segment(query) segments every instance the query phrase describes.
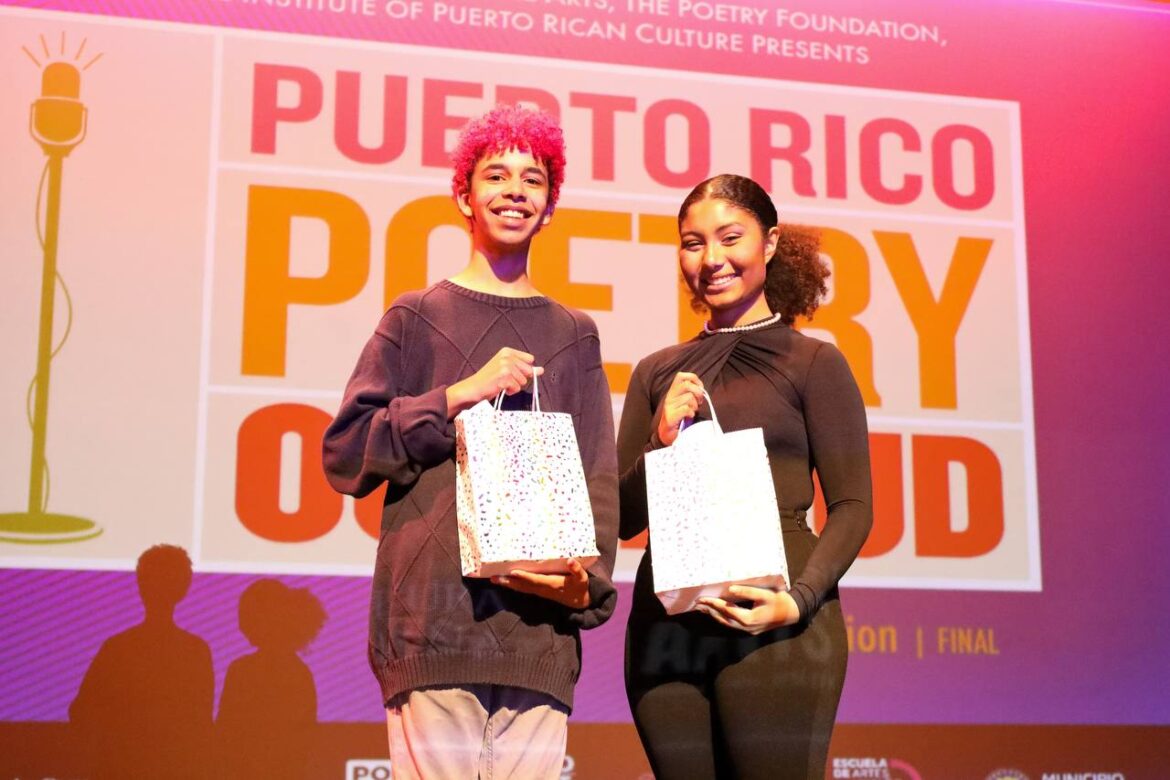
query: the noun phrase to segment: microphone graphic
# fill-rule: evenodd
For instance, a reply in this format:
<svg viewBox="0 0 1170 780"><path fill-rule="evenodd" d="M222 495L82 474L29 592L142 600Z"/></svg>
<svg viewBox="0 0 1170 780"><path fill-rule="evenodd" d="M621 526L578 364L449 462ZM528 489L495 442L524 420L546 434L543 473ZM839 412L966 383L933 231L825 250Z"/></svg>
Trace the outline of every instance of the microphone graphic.
<svg viewBox="0 0 1170 780"><path fill-rule="evenodd" d="M87 128L87 110L80 100L81 71L73 64L59 60L49 62L43 67L40 96L30 107L29 130L32 137L41 147L47 159L38 198L38 207L41 193L45 193L44 231L41 241L43 253L40 317L35 378L30 386L32 408L29 415L32 441L27 512L0 513L0 542L27 544L44 544L77 542L100 535L103 529L90 519L48 511L49 481L46 453L51 362L65 340L53 348L55 288L58 281L57 258L59 239L63 161L85 137ZM51 57L47 41L41 36L45 57ZM42 65L26 47L25 52L36 66ZM62 33L60 52L64 55L65 37ZM86 69L100 58L100 53L87 64ZM75 58L79 57L86 44L84 40Z"/></svg>
<svg viewBox="0 0 1170 780"><path fill-rule="evenodd" d="M46 155L56 155L65 156L84 139L87 127L87 110L80 100L80 70L70 63L58 61L49 64L44 68L42 76L41 97L33 102L30 111L30 134L42 147Z"/></svg>

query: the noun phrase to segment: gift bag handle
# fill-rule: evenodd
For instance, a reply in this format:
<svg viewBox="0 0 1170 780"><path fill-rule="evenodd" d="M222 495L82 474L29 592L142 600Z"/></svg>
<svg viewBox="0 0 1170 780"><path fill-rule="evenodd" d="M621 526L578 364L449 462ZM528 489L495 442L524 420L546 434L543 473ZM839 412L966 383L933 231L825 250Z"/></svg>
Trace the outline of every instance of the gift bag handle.
<svg viewBox="0 0 1170 780"><path fill-rule="evenodd" d="M538 390L538 377L534 371L532 378L532 393L533 401L531 410L535 412L541 412ZM501 390L495 399L494 406L495 411L501 411L503 400L505 396L505 391Z"/></svg>
<svg viewBox="0 0 1170 780"><path fill-rule="evenodd" d="M719 432L723 431L718 421L712 400L706 389L702 389L702 393L708 405L711 415L712 421ZM679 422L678 429L680 433L686 427L693 423L692 418L684 418Z"/></svg>

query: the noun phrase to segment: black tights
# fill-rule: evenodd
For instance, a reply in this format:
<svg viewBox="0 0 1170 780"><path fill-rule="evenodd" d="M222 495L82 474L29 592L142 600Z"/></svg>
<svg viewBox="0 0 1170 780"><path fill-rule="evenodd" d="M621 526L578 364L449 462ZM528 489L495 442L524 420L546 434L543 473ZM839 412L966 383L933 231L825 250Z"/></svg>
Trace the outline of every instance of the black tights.
<svg viewBox="0 0 1170 780"><path fill-rule="evenodd" d="M627 657L627 688L634 719L657 780L739 779L823 778L831 734L844 678L847 646L840 604L835 598L826 603L808 626L791 627L755 637L720 627L707 616L694 613L640 624L636 617L631 620Z"/></svg>

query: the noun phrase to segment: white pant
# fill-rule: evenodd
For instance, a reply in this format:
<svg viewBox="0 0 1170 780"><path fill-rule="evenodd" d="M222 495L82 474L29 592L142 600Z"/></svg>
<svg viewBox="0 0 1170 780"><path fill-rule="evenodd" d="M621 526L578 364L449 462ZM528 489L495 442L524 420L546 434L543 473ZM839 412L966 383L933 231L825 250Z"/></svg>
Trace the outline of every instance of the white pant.
<svg viewBox="0 0 1170 780"><path fill-rule="evenodd" d="M453 687L431 687L405 692L393 698L387 712L392 778L399 780L554 780L561 776L567 740L567 708L548 695L521 688L484 684Z"/></svg>

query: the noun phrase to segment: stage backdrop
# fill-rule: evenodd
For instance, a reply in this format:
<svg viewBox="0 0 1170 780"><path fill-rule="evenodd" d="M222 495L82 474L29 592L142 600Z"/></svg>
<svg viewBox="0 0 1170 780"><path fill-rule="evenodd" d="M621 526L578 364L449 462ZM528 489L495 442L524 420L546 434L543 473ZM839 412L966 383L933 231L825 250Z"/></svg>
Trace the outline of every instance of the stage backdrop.
<svg viewBox="0 0 1170 780"><path fill-rule="evenodd" d="M532 276L542 291L589 313L599 325L616 417L635 361L699 329L677 280L675 210L690 186L720 171L751 175L771 192L784 221L818 227L833 272L829 299L805 331L836 343L848 357L869 411L875 492L875 529L843 588L852 655L830 770L832 777L1164 777L1170 770L1169 577L1166 573L1170 352L1167 348L1170 226L1170 6L1158 2L782 3L675 0L387 0L169 0L89 3L51 0L0 7L3 301L0 311L0 561L2 776L83 776L87 766L66 725L83 679L134 672L94 662L104 641L142 622L135 559L160 541L185 547L197 572L175 620L210 648L217 707L233 696L231 664L257 651L255 593L288 634L286 661L309 676L309 686L277 704L308 713L304 762L313 777L383 776L382 705L365 663L365 620L381 493L358 503L333 493L321 476L320 441L360 347L395 296L451 275L466 261L469 239L449 196L448 151L461 124L497 102L529 102L559 115L568 143L568 179L554 220L533 245ZM611 622L586 636L566 777L637 777L646 772L621 685L625 601ZM624 597L641 552L641 541L622 548L617 569Z"/></svg>

